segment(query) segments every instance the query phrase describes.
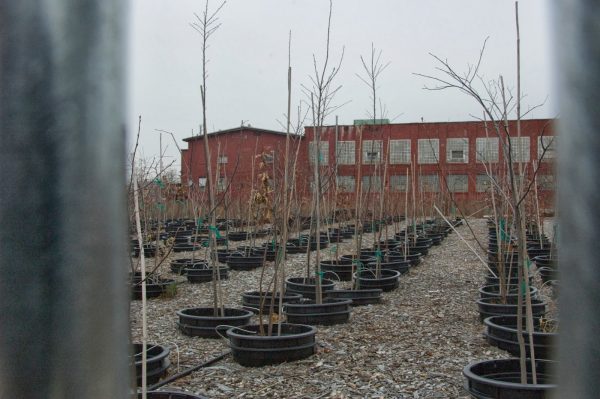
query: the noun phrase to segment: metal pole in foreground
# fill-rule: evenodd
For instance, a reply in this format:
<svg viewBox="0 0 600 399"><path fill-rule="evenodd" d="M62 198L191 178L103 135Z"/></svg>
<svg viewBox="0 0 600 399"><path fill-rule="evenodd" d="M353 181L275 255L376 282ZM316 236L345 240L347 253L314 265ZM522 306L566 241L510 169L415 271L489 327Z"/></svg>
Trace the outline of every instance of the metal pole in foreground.
<svg viewBox="0 0 600 399"><path fill-rule="evenodd" d="M600 97L600 3L594 0L561 0L555 8L553 26L557 27L556 48L559 67L561 113L559 124L559 187L558 194L560 225L559 241L561 278L560 296L559 391L557 397L574 399L598 397L598 379L600 367L600 346L597 341L600 328L600 262L597 254L600 219L600 114L598 110Z"/></svg>
<svg viewBox="0 0 600 399"><path fill-rule="evenodd" d="M125 398L130 394L128 324L128 304L126 278L126 227L124 154L124 92L123 87L125 2L121 0L0 0L0 398Z"/></svg>

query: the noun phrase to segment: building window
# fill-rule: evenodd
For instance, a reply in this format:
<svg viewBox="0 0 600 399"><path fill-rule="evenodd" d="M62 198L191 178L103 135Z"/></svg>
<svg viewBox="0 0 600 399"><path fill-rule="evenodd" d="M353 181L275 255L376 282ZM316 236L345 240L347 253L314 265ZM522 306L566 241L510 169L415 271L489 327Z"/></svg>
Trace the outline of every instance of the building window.
<svg viewBox="0 0 600 399"><path fill-rule="evenodd" d="M199 180L199 187L201 191L205 191L207 186L207 178L205 177L200 177Z"/></svg>
<svg viewBox="0 0 600 399"><path fill-rule="evenodd" d="M477 162L498 162L499 158L499 142L498 138L476 138L476 158Z"/></svg>
<svg viewBox="0 0 600 399"><path fill-rule="evenodd" d="M405 175L393 175L391 176L390 177L390 189L391 191L400 192L404 192L409 191L410 177Z"/></svg>
<svg viewBox="0 0 600 399"><path fill-rule="evenodd" d="M226 156L219 156L217 159L217 163L220 164L227 164L228 162L228 157Z"/></svg>
<svg viewBox="0 0 600 399"><path fill-rule="evenodd" d="M355 141L338 141L337 144L336 155L338 165L355 165Z"/></svg>
<svg viewBox="0 0 600 399"><path fill-rule="evenodd" d="M468 192L468 176L466 175L451 174L447 176L447 183L449 191L455 193L464 193Z"/></svg>
<svg viewBox="0 0 600 399"><path fill-rule="evenodd" d="M434 164L439 162L439 139L418 139L418 164Z"/></svg>
<svg viewBox="0 0 600 399"><path fill-rule="evenodd" d="M556 186L555 184L555 180L553 175L541 175L537 176L537 182L539 190L550 191L555 190Z"/></svg>
<svg viewBox="0 0 600 399"><path fill-rule="evenodd" d="M381 163L382 157L382 140L366 140L362 142L363 164L376 164Z"/></svg>
<svg viewBox="0 0 600 399"><path fill-rule="evenodd" d="M447 140L446 146L447 158L447 163L468 163L468 153L469 143L468 138L451 138Z"/></svg>
<svg viewBox="0 0 600 399"><path fill-rule="evenodd" d="M439 176L437 175L422 175L419 180L420 184L419 185L420 191L425 192L438 192L440 191L439 180Z"/></svg>
<svg viewBox="0 0 600 399"><path fill-rule="evenodd" d="M390 154L390 164L411 164L411 139L403 139L401 140L390 140L389 144L390 146L389 150Z"/></svg>
<svg viewBox="0 0 600 399"><path fill-rule="evenodd" d="M274 151L270 151L270 152L263 153L262 156L264 163L268 164L272 164L274 161Z"/></svg>
<svg viewBox="0 0 600 399"><path fill-rule="evenodd" d="M556 147L555 143L556 143L554 136L539 136L538 139L538 159L541 159L543 161L550 161L554 159L556 155L555 153ZM542 157L543 154L543 159Z"/></svg>
<svg viewBox="0 0 600 399"><path fill-rule="evenodd" d="M319 144L319 165L328 165L329 143L325 141L321 141ZM314 141L309 143L309 159L311 164L316 164L317 142Z"/></svg>
<svg viewBox="0 0 600 399"><path fill-rule="evenodd" d="M217 183L217 192L224 192L227 188L227 178L225 177L219 177Z"/></svg>
<svg viewBox="0 0 600 399"><path fill-rule="evenodd" d="M377 192L381 191L381 180L380 176L363 176L362 179L362 191L363 193L370 192Z"/></svg>
<svg viewBox="0 0 600 399"><path fill-rule="evenodd" d="M515 162L525 163L530 161L530 137L511 137L511 151L512 161Z"/></svg>
<svg viewBox="0 0 600 399"><path fill-rule="evenodd" d="M492 181L491 180L489 176L484 174L482 174L476 176L476 192L480 193L484 192L488 192L490 190Z"/></svg>
<svg viewBox="0 0 600 399"><path fill-rule="evenodd" d="M339 192L354 192L355 190L355 177L353 176L337 176L336 180L337 184L337 188Z"/></svg>

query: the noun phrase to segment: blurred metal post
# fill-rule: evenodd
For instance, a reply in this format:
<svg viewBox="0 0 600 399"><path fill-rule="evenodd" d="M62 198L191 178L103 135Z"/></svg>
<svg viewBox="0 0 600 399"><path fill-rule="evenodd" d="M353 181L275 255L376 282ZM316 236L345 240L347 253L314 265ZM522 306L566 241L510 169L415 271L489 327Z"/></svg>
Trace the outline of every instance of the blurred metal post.
<svg viewBox="0 0 600 399"><path fill-rule="evenodd" d="M600 345L598 341L600 330L600 259L597 253L600 226L600 3L596 0L560 0L555 7L553 26L557 28L556 43L556 54L559 65L558 69L560 105L559 136L559 191L558 196L560 224L559 238L561 278L560 297L559 393L557 397L573 399L598 397L598 383L600 375Z"/></svg>
<svg viewBox="0 0 600 399"><path fill-rule="evenodd" d="M126 246L124 100L124 33L127 2L122 0L0 0L0 398L124 398L129 395L128 336L128 303L126 281Z"/></svg>

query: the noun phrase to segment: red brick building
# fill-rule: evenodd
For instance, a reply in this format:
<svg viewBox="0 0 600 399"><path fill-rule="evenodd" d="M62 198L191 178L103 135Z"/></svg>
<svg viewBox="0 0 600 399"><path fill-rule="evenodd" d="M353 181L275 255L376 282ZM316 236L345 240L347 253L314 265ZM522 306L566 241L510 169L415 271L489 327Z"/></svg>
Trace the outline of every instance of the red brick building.
<svg viewBox="0 0 600 399"><path fill-rule="evenodd" d="M498 176L506 172L506 160L502 145L506 138L499 139L490 124L487 133L482 121L467 122L449 122L327 126L321 129L319 162L324 180L323 184L329 192L335 191L339 196L352 198L359 183L363 193L379 194L382 189L394 196L401 198L414 187L421 195L435 196L450 192L458 203L480 202L485 198L489 185L486 169ZM214 168L220 164L223 179L232 178L232 194L248 195L253 158L256 172L256 154L271 153L275 163L269 176L277 179L283 167L283 157L286 137L284 133L246 127L242 127L209 134ZM521 138L517 137L516 121L509 121L513 151L513 159L525 172L525 179L533 177L533 165L541 165L536 179L543 208L552 208L554 187L554 145L552 120L546 119L521 120ZM316 160L315 128L306 126L304 137L294 136L291 155L300 144L296 172L297 194L305 198L311 196L312 168ZM204 160L201 137L187 138L189 148L183 152L182 181L190 179L197 184L204 175ZM547 149L541 162L539 157Z"/></svg>

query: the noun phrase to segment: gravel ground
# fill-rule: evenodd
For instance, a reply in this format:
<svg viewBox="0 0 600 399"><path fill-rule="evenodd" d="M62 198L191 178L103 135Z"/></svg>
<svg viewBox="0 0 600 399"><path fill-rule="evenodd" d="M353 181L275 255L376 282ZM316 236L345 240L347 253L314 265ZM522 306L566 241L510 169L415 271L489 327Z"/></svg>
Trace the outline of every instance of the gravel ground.
<svg viewBox="0 0 600 399"><path fill-rule="evenodd" d="M485 268L455 232L451 233L439 246L433 246L420 265L401 277L399 289L384 294L383 304L353 308L350 320L347 324L317 328L318 352L310 358L296 362L258 368L246 368L235 363L231 356L165 386L215 398L467 398L461 369L474 360L509 357L507 353L487 344L483 336L484 326L479 322L476 302L479 287L484 283ZM203 362L227 350L227 340L188 337L178 331L176 311L188 307L211 306L211 283L189 285L185 278L173 276L166 262L159 270L165 275L182 281L174 298L161 298L148 300L148 342L170 346L171 374ZM242 292L257 289L262 268L243 272L230 271L230 278L222 283L226 306L240 307ZM131 306L131 325L133 341L141 341L141 301L132 301ZM306 255L290 255L286 266L288 276L303 276L306 260ZM484 219L473 219L470 223L481 242L485 244L487 229ZM456 230L476 249L476 243L465 225ZM339 245L340 254L351 253L351 239ZM271 275L272 263L268 263L264 274ZM549 288L544 288L541 294L550 295ZM555 313L555 303L550 303L550 311ZM367 247L372 241L366 239L362 246ZM177 254L177 257L189 257L189 254ZM155 260L148 259L150 269Z"/></svg>

